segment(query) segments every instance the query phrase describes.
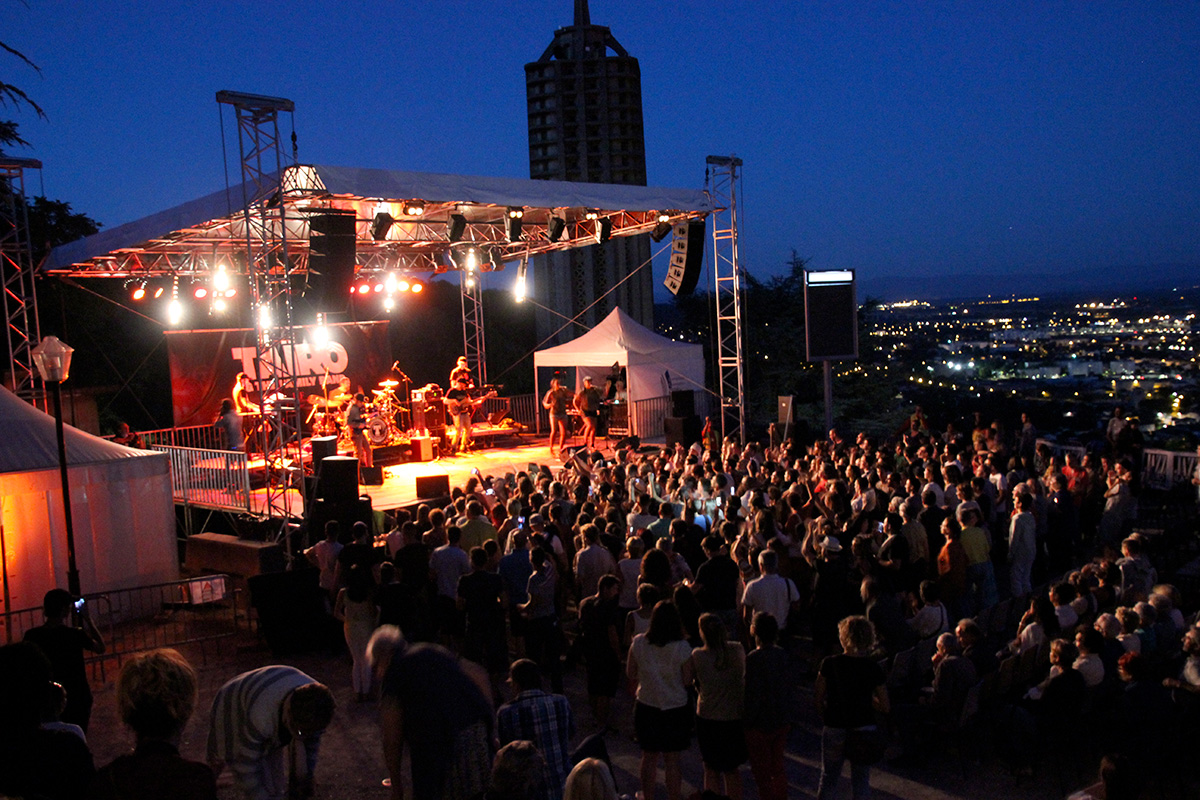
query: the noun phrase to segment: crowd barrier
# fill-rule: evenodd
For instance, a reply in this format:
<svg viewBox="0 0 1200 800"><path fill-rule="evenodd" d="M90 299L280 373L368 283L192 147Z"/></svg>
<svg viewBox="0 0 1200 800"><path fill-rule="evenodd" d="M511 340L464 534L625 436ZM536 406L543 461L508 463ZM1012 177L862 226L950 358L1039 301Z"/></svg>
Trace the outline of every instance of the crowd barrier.
<svg viewBox="0 0 1200 800"><path fill-rule="evenodd" d="M1145 449L1142 454L1141 477L1143 486L1158 490L1168 490L1191 482L1200 458L1195 452L1183 452L1154 449ZM1082 460L1087 448L1077 445L1065 445L1044 439L1038 439L1036 443L1046 445L1054 455L1062 456L1073 455Z"/></svg>

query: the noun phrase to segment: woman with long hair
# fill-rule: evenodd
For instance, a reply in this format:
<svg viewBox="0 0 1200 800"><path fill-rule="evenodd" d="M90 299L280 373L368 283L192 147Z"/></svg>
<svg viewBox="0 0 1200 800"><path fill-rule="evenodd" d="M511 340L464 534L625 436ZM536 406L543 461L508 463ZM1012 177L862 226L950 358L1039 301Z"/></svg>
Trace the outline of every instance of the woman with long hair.
<svg viewBox="0 0 1200 800"><path fill-rule="evenodd" d="M352 686L360 703L369 700L372 683L372 672L367 656L367 645L378 623L379 611L376 601L374 579L369 569L359 564L353 564L348 572L346 586L339 591L335 604L334 614L337 619L343 622L345 639L352 659Z"/></svg>
<svg viewBox="0 0 1200 800"><path fill-rule="evenodd" d="M744 700L745 652L740 643L729 641L725 626L718 615L706 613L699 618L699 629L703 646L692 650L691 659L698 694L696 730L704 766L704 789L735 800L742 799L742 783L738 768L749 759L743 726Z"/></svg>
<svg viewBox="0 0 1200 800"><path fill-rule="evenodd" d="M634 637L627 661L627 675L636 686L634 721L638 741L643 750L640 767L641 788L644 797L653 798L660 754L663 761L668 800L680 800L682 781L679 762L679 753L689 748L691 723L687 689L693 679L691 648L685 640L679 614L673 603L664 600L657 603L652 614L648 632Z"/></svg>

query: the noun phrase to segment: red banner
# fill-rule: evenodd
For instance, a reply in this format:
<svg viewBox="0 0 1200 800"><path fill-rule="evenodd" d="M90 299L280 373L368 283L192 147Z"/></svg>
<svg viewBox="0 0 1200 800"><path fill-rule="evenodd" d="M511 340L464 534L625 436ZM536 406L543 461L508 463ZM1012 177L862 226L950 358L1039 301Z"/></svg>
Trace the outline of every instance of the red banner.
<svg viewBox="0 0 1200 800"><path fill-rule="evenodd" d="M292 365L301 396L321 393L321 385L327 373L331 384L344 376L349 378L353 390L369 389L392 375L393 358L390 352L387 321L326 325L327 341L316 344L315 326L295 328L296 344L265 353L261 361L257 358L254 329L166 331L172 388L174 418L176 427L211 424L217 416L222 400L231 396L237 374L243 371L250 379L252 389L250 399L257 404L261 401L259 381L266 382L275 374L285 374Z"/></svg>

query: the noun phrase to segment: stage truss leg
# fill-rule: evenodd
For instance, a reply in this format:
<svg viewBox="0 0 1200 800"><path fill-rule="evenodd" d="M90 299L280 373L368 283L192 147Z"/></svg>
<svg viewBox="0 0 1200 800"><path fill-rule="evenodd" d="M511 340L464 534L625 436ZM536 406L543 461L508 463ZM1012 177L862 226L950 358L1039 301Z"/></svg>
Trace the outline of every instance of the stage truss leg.
<svg viewBox="0 0 1200 800"><path fill-rule="evenodd" d="M463 340L463 351L478 386L483 386L487 384L485 343L481 277L472 270L460 270L460 291L462 306Z"/></svg>
<svg viewBox="0 0 1200 800"><path fill-rule="evenodd" d="M717 361L720 384L722 437L736 433L741 443L746 441L744 386L743 331L744 311L741 296L741 280L738 250L738 198L740 194L742 160L735 156L708 156L706 186L711 193L714 206L719 209L711 215L712 245L717 332Z"/></svg>
<svg viewBox="0 0 1200 800"><path fill-rule="evenodd" d="M37 374L31 355L32 350L40 342L40 329L34 280L24 174L26 169L41 169L41 162L33 159L19 159L0 156L0 272L2 276L3 308L11 376L8 386L17 396L44 409L44 393L37 389Z"/></svg>
<svg viewBox="0 0 1200 800"><path fill-rule="evenodd" d="M257 328L255 382L260 394L262 419L257 438L265 462L267 499L265 510L268 517L281 516L285 521L292 516L290 488L296 488L306 502L302 451L300 447L300 397L296 375L295 336L291 298L292 278L298 266L288 255L281 180L285 164L280 144L278 114L295 110L291 100L222 91L217 94L217 102L233 107L237 126L246 237L246 263Z"/></svg>

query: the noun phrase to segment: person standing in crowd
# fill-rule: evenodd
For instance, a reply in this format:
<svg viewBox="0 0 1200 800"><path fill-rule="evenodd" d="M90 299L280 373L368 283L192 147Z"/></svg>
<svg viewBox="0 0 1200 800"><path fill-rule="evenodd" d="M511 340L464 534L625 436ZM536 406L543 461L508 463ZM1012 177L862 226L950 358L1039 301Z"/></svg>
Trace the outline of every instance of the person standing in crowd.
<svg viewBox="0 0 1200 800"><path fill-rule="evenodd" d="M1032 511L1033 501L1032 495L1025 491L1014 491L1014 502L1015 508L1010 523L1008 556L1010 567L1010 589L1012 597L1019 598L1026 596L1032 592L1032 572L1037 551L1036 522Z"/></svg>
<svg viewBox="0 0 1200 800"><path fill-rule="evenodd" d="M436 583L435 618L441 642L457 651L458 641L462 634L461 618L457 604L459 580L471 570L469 555L461 548L461 530L456 526L451 526L447 531L447 543L434 549L430 557L429 567Z"/></svg>
<svg viewBox="0 0 1200 800"><path fill-rule="evenodd" d="M745 731L751 767L762 800L786 800L787 794L784 749L791 726L789 711L793 680L786 652L777 645L779 629L777 621L768 613L758 611L752 619L750 633L756 646L746 657L745 710Z"/></svg>
<svg viewBox="0 0 1200 800"><path fill-rule="evenodd" d="M229 399L224 399L214 424L220 435L220 444L223 449L236 452L243 452L245 448L245 440L241 415L236 409L233 401ZM226 456L225 465L227 486L231 489L240 488L234 480L232 456Z"/></svg>
<svg viewBox="0 0 1200 800"><path fill-rule="evenodd" d="M91 619L86 601L82 598L77 600L65 589L52 589L45 594L43 602L44 623L25 632L24 641L34 644L43 652L51 664L53 679L63 687L67 696L67 705L61 716L61 721L78 725L86 734L91 714L93 699L84 662L84 650L101 655L107 650L105 642ZM74 610L75 626L67 623Z"/></svg>
<svg viewBox="0 0 1200 800"><path fill-rule="evenodd" d="M561 385L560 378L556 377L551 380L551 386L544 396L542 402L543 407L549 411L550 429L549 451L551 456L556 455L554 441L558 441L558 456L566 442L568 417L567 406L574 401L574 395L571 390Z"/></svg>
<svg viewBox="0 0 1200 800"><path fill-rule="evenodd" d="M594 449L598 423L600 407L602 400L600 391L593 385L591 376L584 376L583 381L583 388L574 396L574 406L581 416L583 423L584 444L589 450Z"/></svg>
<svg viewBox="0 0 1200 800"><path fill-rule="evenodd" d="M620 582L614 575L605 575L598 581L596 594L583 599L579 608L579 627L586 667L588 696L597 725L603 732L608 729L611 704L620 683L621 674L620 649L623 615L618 605Z"/></svg>
<svg viewBox="0 0 1200 800"><path fill-rule="evenodd" d="M476 546L469 552L472 571L459 579L457 590L458 607L464 618L463 656L486 669L492 681L493 694L498 694L503 675L508 665L505 620L505 597L504 582L500 575L489 569L490 562L486 549Z"/></svg>
<svg viewBox="0 0 1200 800"><path fill-rule="evenodd" d="M553 692L563 693L561 657L563 646L563 638L556 604L557 580L556 570L550 562L550 556L541 547L535 547L529 556L533 571L529 578L526 589L528 600L521 608L527 620L526 633L526 655L536 661L549 676Z"/></svg>
<svg viewBox="0 0 1200 800"><path fill-rule="evenodd" d="M682 779L678 755L690 746L691 717L687 691L694 678L691 659L691 648L685 639L679 613L672 602L664 600L655 605L648 632L634 637L627 659L627 675L636 687L634 722L638 742L642 749L640 776L642 794L648 798L653 796L660 754L664 765L665 783L668 800L680 800Z"/></svg>
<svg viewBox="0 0 1200 800"><path fill-rule="evenodd" d="M337 594L337 571L338 557L344 546L339 542L340 532L340 523L336 520L328 520L325 525L325 538L303 552L309 563L318 568L320 572L318 580L319 587L326 593L330 602L335 601Z"/></svg>
<svg viewBox="0 0 1200 800"><path fill-rule="evenodd" d="M534 744L544 759L543 779L540 792L535 797L541 800L562 800L564 783L571 769L569 741L574 734L574 721L569 701L562 694L548 694L541 689L541 674L537 664L527 659L519 659L510 666L509 680L516 694L512 700L500 707L497 713L499 743L504 745L517 740L528 740Z"/></svg>
<svg viewBox="0 0 1200 800"><path fill-rule="evenodd" d="M117 684L117 706L121 719L137 738L133 753L120 756L96 774L87 793L88 800L157 800L170 797L180 800L216 800L217 790L212 769L206 764L182 758L178 751L181 735L196 706L198 695L198 681L195 671L183 656L172 648L134 655L122 668Z"/></svg>
<svg viewBox="0 0 1200 800"><path fill-rule="evenodd" d="M824 723L822 735L822 770L817 795L818 800L826 800L835 796L843 765L847 757L847 741L852 736L885 736L876 726L875 713L888 714L889 702L883 671L870 656L875 642L874 627L864 616L852 616L842 620L839 626L839 637L845 653L827 657L821 664L815 687L817 709ZM870 797L870 765L851 760L851 783L854 800L865 800Z"/></svg>
<svg viewBox="0 0 1200 800"><path fill-rule="evenodd" d="M334 617L343 623L345 640L352 659L352 686L358 702L366 702L370 697L372 682L370 665L367 659L366 648L379 619L379 607L377 603L376 587L370 568L355 563L348 571L346 586L339 591L334 608Z"/></svg>
<svg viewBox="0 0 1200 800"><path fill-rule="evenodd" d="M693 649L691 657L697 692L696 731L704 767L704 790L735 800L742 799L742 784L739 769L749 758L744 729L745 652L740 643L729 640L726 627L716 614L706 613L699 618L699 629L703 647Z"/></svg>
<svg viewBox="0 0 1200 800"><path fill-rule="evenodd" d="M762 611L772 614L782 630L786 628L791 609L799 604L800 596L793 580L778 575L779 555L774 549L764 549L758 555L761 576L747 583L743 596L743 614L748 628L755 612Z"/></svg>
<svg viewBox="0 0 1200 800"><path fill-rule="evenodd" d="M281 800L286 797L310 798L314 792L314 777L321 736L332 720L335 707L333 696L327 687L294 667L278 665L259 668L236 676L221 687L212 704L208 745L208 763L217 777L226 764L230 767L237 787L248 800Z"/></svg>

